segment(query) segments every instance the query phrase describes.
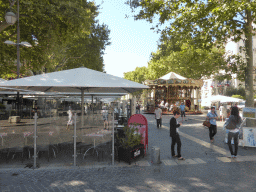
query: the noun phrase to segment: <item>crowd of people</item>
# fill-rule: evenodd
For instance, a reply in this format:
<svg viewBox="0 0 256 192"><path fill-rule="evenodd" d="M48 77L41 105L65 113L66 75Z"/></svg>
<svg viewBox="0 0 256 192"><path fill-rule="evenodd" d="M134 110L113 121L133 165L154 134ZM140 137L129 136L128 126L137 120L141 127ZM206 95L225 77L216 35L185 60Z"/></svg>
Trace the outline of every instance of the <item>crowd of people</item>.
<svg viewBox="0 0 256 192"><path fill-rule="evenodd" d="M220 111L220 118L223 122L225 116L227 117L225 121L224 128L226 131L228 136L227 143L229 148L230 154L229 158L236 158L238 151L238 141L241 123L242 123L242 119L239 114L239 110L237 106L234 106L224 112L225 108L222 104L219 109ZM179 127L182 126L183 116L186 122L185 107L183 101L180 106L173 109L173 116L170 120L170 136L172 140L171 145L171 154L173 158L178 158L178 160L186 160L181 155L181 142L179 134ZM207 113L206 119L210 122L209 131L209 139L212 144L217 133L217 125L218 115L216 112L216 107L212 106L210 111L211 112ZM157 128L161 128L162 124L162 110L157 104L155 107L155 116ZM178 118L181 116L182 118L182 122L178 122ZM233 149L231 141L234 140L234 149ZM174 149L177 144L177 155Z"/></svg>

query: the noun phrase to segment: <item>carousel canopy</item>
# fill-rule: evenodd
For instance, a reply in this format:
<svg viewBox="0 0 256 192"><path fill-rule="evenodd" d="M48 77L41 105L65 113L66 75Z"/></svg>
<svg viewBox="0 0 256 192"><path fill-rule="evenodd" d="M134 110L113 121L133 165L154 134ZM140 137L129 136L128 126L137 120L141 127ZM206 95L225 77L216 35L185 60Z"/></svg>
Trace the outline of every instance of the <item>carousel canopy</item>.
<svg viewBox="0 0 256 192"><path fill-rule="evenodd" d="M188 79L184 77L173 72L171 72L159 78L160 79L167 80L172 79L176 79L183 80Z"/></svg>

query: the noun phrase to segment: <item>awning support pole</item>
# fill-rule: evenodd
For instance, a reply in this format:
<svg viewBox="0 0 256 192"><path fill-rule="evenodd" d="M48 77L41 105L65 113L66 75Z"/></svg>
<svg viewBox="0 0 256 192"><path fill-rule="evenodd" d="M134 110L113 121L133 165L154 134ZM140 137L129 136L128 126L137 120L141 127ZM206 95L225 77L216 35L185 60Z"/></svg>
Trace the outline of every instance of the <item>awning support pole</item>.
<svg viewBox="0 0 256 192"><path fill-rule="evenodd" d="M37 113L35 113L34 118L35 122L34 133L34 137L33 135L34 139L34 160L33 169L34 169L38 168L36 166L37 150L37 146L36 142L37 134Z"/></svg>
<svg viewBox="0 0 256 192"><path fill-rule="evenodd" d="M84 125L84 90L82 87L81 92L81 119L82 123L81 121L81 127L85 126Z"/></svg>
<svg viewBox="0 0 256 192"><path fill-rule="evenodd" d="M77 138L76 133L76 122L77 116L75 112L74 117L74 134L73 138L74 136L73 142L74 140L74 156L73 154L74 160L74 165L72 166L76 167L76 156L77 158L76 149L76 136Z"/></svg>

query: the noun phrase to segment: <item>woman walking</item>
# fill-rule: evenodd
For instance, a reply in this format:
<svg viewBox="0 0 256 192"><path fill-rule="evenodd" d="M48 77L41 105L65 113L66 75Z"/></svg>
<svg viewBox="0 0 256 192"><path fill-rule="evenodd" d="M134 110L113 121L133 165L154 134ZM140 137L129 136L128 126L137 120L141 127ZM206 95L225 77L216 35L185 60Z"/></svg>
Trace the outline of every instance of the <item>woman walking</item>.
<svg viewBox="0 0 256 192"><path fill-rule="evenodd" d="M68 116L67 128L65 129L70 130L69 127L71 125L73 125L73 115L71 107L69 107L69 109L67 113L69 117Z"/></svg>
<svg viewBox="0 0 256 192"><path fill-rule="evenodd" d="M170 137L172 137L171 152L172 157L175 158L173 157L178 157L178 160L184 160L186 159L181 156L181 143L179 133L178 126L179 128L182 124L183 123L178 123L177 118L181 117L180 116L180 112L178 111L173 111L174 117L171 118L170 123ZM177 144L177 153L179 154L175 155L175 153L174 149L176 142Z"/></svg>
<svg viewBox="0 0 256 192"><path fill-rule="evenodd" d="M209 135L211 143L213 143L214 139L215 134L216 136L217 130L217 126L216 121L218 117L215 111L215 107L211 107L211 111L207 114L207 118L210 122L211 126L210 124L209 131Z"/></svg>
<svg viewBox="0 0 256 192"><path fill-rule="evenodd" d="M233 123L235 126L235 128L233 129L227 129L228 131L228 144L231 155L231 158L235 158L237 157L238 147L238 142L239 130L242 120L240 116L239 115L239 111L237 107L232 107L231 110L231 114L229 118L225 124L226 127L229 123ZM232 138L234 138L234 151L231 144L231 143Z"/></svg>

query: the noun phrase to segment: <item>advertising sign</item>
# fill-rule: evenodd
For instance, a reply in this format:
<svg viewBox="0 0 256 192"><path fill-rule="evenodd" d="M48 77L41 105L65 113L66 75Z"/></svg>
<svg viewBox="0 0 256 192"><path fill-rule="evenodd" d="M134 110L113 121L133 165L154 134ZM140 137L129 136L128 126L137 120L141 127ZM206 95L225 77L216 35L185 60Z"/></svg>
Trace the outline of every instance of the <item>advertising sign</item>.
<svg viewBox="0 0 256 192"><path fill-rule="evenodd" d="M146 155L146 148L148 148L148 125L147 120L144 115L139 114L135 114L131 116L128 121L128 125L129 127L133 127L138 128L138 132L142 134L142 137L141 144L144 144L145 153ZM139 124L135 126L133 124Z"/></svg>
<svg viewBox="0 0 256 192"><path fill-rule="evenodd" d="M256 108L250 108L246 107L244 108L243 109L243 117L246 118L251 118L255 119L256 117Z"/></svg>
<svg viewBox="0 0 256 192"><path fill-rule="evenodd" d="M256 147L256 130L255 128L245 127L247 128L243 128L243 145L245 146L252 147Z"/></svg>

